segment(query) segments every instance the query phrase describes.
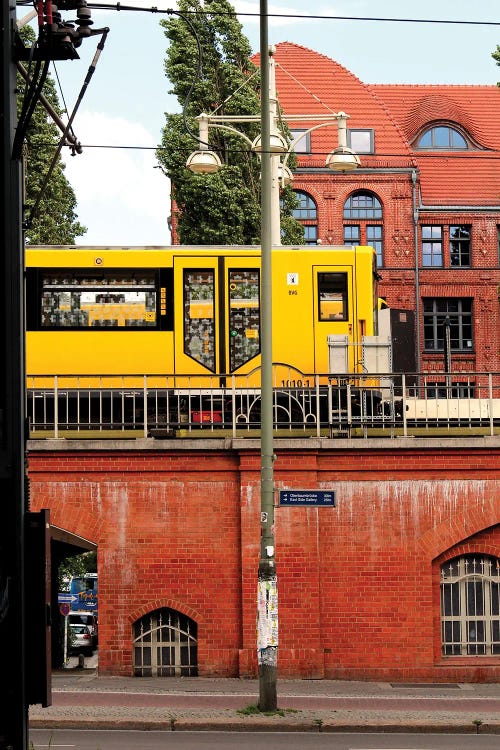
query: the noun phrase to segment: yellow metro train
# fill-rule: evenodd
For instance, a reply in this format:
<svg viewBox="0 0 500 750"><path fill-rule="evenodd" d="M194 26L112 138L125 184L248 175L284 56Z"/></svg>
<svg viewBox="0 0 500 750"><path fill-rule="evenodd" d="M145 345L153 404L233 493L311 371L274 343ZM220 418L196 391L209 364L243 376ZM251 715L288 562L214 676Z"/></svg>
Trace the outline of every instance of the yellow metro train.
<svg viewBox="0 0 500 750"><path fill-rule="evenodd" d="M97 376L214 375L245 375L259 370L261 350L260 311L261 289L260 247L226 246L118 247L42 246L26 248L27 350L27 376L81 375L98 385ZM362 246L348 247L305 246L301 247L276 247L272 251L273 361L303 373L318 374L329 373L329 335L346 336L351 345L377 333L377 275L374 249ZM360 356L353 345L349 349L348 371L358 372Z"/></svg>

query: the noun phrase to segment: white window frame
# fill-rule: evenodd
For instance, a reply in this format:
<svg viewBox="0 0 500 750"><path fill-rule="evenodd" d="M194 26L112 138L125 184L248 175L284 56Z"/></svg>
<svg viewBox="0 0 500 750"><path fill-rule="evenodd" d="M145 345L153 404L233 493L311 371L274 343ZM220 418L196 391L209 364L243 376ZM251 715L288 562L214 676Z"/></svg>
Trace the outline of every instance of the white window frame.
<svg viewBox="0 0 500 750"><path fill-rule="evenodd" d="M311 154L311 133L304 129L290 129L290 133L292 140L290 147L296 154Z"/></svg>
<svg viewBox="0 0 500 750"><path fill-rule="evenodd" d="M375 152L374 139L374 129L363 128L349 128L347 131L347 144L355 153L362 154L372 154ZM368 136L368 140L369 144L368 147L360 147L360 144L356 142L358 134Z"/></svg>
<svg viewBox="0 0 500 750"><path fill-rule="evenodd" d="M448 561L441 566L441 584L440 588L441 610L441 649L444 657L455 656L500 656L500 559L491 556L478 554L468 554Z"/></svg>

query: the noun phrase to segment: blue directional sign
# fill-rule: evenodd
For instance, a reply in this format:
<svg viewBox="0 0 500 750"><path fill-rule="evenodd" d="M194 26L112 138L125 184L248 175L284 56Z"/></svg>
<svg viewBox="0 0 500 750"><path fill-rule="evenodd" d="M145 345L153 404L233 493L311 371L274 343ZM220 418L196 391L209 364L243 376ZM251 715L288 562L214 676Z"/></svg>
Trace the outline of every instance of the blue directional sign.
<svg viewBox="0 0 500 750"><path fill-rule="evenodd" d="M59 592L58 595L58 602L59 604L64 603L71 603L77 597L73 597L70 593L64 593Z"/></svg>
<svg viewBox="0 0 500 750"><path fill-rule="evenodd" d="M289 490L279 490L279 505L292 506L310 506L335 507L335 491L305 490L287 489Z"/></svg>

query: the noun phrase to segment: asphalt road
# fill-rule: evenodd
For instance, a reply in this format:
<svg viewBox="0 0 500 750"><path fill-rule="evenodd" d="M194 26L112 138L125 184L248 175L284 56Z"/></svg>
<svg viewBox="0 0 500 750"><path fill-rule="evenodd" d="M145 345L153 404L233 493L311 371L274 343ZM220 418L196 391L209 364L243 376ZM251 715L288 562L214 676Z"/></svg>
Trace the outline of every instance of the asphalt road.
<svg viewBox="0 0 500 750"><path fill-rule="evenodd" d="M500 744L498 735L428 734L409 734L403 733L391 734L329 733L239 732L190 732L125 731L75 730L30 730L30 737L33 750L232 750L236 747L240 750L259 750L263 747L271 747L276 750L498 750Z"/></svg>

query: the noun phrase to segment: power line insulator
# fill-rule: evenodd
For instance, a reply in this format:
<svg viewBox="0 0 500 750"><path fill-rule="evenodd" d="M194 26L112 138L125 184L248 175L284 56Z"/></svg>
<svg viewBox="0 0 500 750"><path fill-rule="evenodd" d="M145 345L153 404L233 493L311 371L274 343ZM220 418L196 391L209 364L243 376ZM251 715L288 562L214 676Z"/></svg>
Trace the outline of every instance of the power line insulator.
<svg viewBox="0 0 500 750"><path fill-rule="evenodd" d="M75 23L78 25L78 29L81 37L87 37L91 35L91 31L90 26L93 25L93 21L91 19L91 11L88 7L86 3L82 3L81 7L78 8L77 13L77 19Z"/></svg>

